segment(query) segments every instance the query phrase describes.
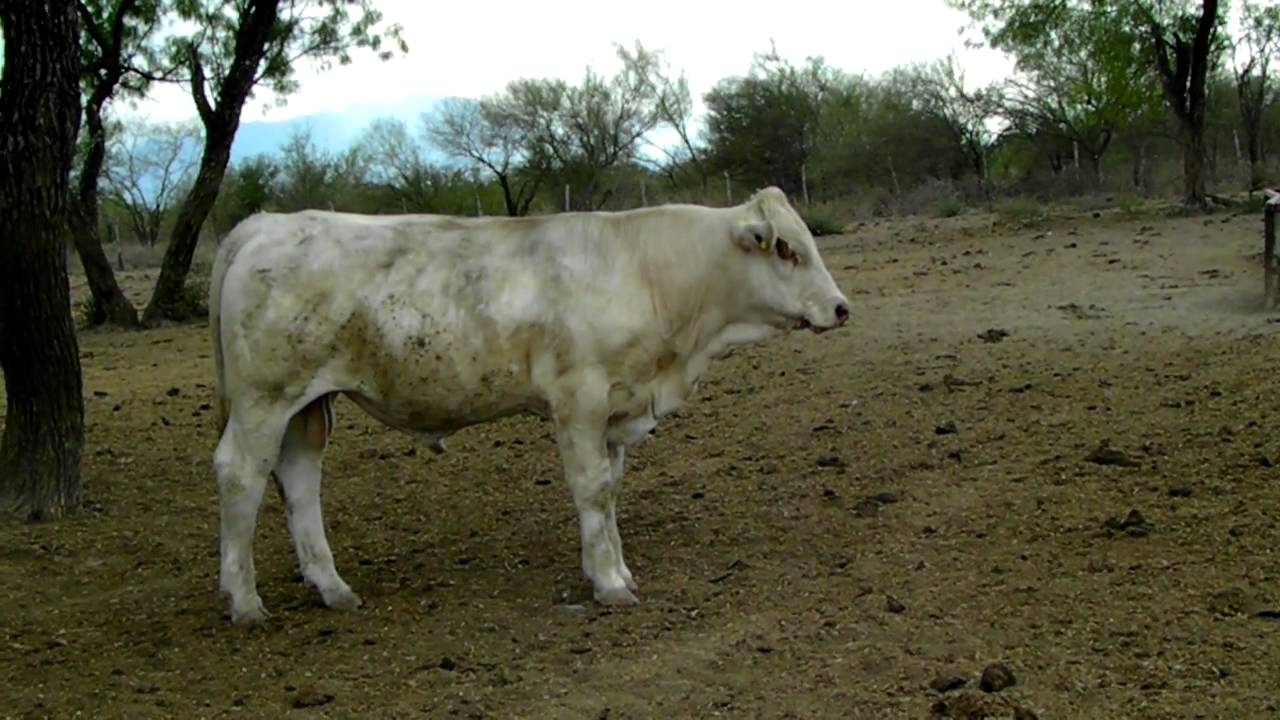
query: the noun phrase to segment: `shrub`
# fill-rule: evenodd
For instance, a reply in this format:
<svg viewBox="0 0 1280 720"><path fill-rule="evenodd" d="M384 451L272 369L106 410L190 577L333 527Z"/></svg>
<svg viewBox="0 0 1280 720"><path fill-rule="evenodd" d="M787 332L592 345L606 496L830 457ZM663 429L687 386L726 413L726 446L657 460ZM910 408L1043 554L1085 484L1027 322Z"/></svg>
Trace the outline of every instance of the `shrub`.
<svg viewBox="0 0 1280 720"><path fill-rule="evenodd" d="M936 216L940 218L950 218L958 216L965 211L965 206L963 202L957 198L945 200L938 205L935 211Z"/></svg>
<svg viewBox="0 0 1280 720"><path fill-rule="evenodd" d="M812 235L816 237L826 235L841 234L844 230L843 225L829 212L818 209L806 209L800 213Z"/></svg>
<svg viewBox="0 0 1280 720"><path fill-rule="evenodd" d="M1015 198L1002 201L996 205L995 212L999 222L1010 227L1021 228L1037 227L1048 219L1047 209L1041 204L1035 201L1022 198Z"/></svg>

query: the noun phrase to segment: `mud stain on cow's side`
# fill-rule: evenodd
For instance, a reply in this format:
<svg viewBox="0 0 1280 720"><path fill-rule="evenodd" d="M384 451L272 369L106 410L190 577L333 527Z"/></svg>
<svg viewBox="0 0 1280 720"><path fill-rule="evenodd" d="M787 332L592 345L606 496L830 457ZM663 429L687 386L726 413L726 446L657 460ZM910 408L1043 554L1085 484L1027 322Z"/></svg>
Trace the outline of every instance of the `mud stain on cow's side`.
<svg viewBox="0 0 1280 720"><path fill-rule="evenodd" d="M393 397L402 361L389 345L376 319L371 316L366 308L357 307L339 327L334 336L335 355L346 358L349 374L358 379L358 384L365 385L379 398Z"/></svg>
<svg viewBox="0 0 1280 720"><path fill-rule="evenodd" d="M379 272L385 273L390 271L398 265L407 256L411 254L411 249L408 244L400 240L388 243L384 252L378 261L376 267Z"/></svg>

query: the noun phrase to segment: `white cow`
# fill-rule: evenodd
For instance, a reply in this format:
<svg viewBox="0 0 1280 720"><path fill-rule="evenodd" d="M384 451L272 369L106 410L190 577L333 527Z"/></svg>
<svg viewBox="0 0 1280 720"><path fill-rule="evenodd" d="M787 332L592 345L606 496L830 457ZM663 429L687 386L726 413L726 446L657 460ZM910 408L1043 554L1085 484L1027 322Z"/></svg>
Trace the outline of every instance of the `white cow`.
<svg viewBox="0 0 1280 720"><path fill-rule="evenodd" d="M378 421L422 438L441 452L443 437L468 426L526 412L551 419L580 522L582 567L600 604L635 604L636 583L624 560L614 509L627 447L643 439L689 396L711 361L734 345L761 341L774 330L835 328L848 321L848 302L825 267L810 232L781 191L770 186L734 208L670 205L619 212L570 213L526 218L464 218L433 215L370 216L316 211L256 214L239 224L220 246L213 268L210 301L221 437L213 459L221 497L220 580L234 624L258 623L266 614L256 587L252 545L259 507L269 476L277 480L302 573L330 608L353 609L362 602L339 575L324 532L320 499L322 454L332 427L331 399L342 393Z"/></svg>

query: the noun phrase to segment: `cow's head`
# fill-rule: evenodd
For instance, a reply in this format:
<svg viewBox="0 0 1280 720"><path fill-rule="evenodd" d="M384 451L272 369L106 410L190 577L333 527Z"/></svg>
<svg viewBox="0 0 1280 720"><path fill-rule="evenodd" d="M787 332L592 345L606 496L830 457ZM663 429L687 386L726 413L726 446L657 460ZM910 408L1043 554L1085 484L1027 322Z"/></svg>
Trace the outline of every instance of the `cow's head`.
<svg viewBox="0 0 1280 720"><path fill-rule="evenodd" d="M822 332L844 325L849 317L849 301L836 285L819 254L815 241L806 224L791 206L783 192L774 186L757 192L743 207L746 213L731 229L732 239L744 256L746 278L742 291L753 320L784 329L809 329L815 332Z"/></svg>

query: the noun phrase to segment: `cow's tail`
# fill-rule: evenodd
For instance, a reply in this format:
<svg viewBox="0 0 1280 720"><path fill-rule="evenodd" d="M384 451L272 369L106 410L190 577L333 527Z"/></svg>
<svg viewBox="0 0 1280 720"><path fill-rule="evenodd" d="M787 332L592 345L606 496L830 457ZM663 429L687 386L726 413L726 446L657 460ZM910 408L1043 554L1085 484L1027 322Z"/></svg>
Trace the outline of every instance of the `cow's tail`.
<svg viewBox="0 0 1280 720"><path fill-rule="evenodd" d="M222 292L226 274L239 250L252 235L247 226L256 223L254 217L250 217L237 225L220 243L213 262L210 275L208 304L209 312L209 323L215 368L214 388L217 434L221 437L229 420L229 404L226 385L224 349L221 330Z"/></svg>

